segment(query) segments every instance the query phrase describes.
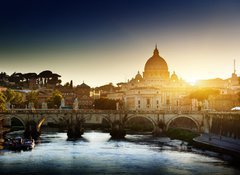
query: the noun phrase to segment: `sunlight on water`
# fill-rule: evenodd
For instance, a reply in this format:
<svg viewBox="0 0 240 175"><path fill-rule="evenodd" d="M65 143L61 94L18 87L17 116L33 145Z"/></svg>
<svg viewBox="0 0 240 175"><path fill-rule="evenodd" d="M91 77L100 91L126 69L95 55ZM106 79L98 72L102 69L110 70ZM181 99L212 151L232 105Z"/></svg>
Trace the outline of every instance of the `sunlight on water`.
<svg viewBox="0 0 240 175"><path fill-rule="evenodd" d="M31 151L23 152L13 152L5 150L0 157L0 166L1 174L56 174L124 174L210 174L235 174L240 172L236 169L227 165L225 161L216 158L194 153L195 152L176 151L169 149L165 150L158 143L158 139L152 138L151 136L135 135L128 135L125 140L119 141L111 140L108 133L94 132L88 132L83 135L83 138L76 141L67 141L66 133L52 133L42 134L41 139L41 143L37 144L36 148Z"/></svg>
<svg viewBox="0 0 240 175"><path fill-rule="evenodd" d="M86 139L89 143L94 143L94 144L98 142L106 142L110 139L110 135L107 133L91 132L89 133L85 133L82 137Z"/></svg>

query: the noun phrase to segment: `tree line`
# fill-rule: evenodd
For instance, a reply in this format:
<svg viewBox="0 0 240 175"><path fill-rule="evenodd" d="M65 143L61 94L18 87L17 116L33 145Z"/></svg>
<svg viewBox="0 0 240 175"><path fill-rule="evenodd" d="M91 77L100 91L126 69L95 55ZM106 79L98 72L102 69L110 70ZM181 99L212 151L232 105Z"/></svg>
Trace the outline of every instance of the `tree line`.
<svg viewBox="0 0 240 175"><path fill-rule="evenodd" d="M60 85L62 80L58 79L62 76L53 72L49 70L44 70L46 71L43 71L38 74L34 72L26 73L17 73L15 72L11 75L7 75L7 73L5 72L1 72L0 75L0 84L1 86L18 88L27 87L29 87L30 81L34 83L33 84L41 86L41 87L46 86L49 84L56 85Z"/></svg>
<svg viewBox="0 0 240 175"><path fill-rule="evenodd" d="M28 92L24 97L23 93L11 90L12 89L7 89L6 91L2 92L0 92L0 111L3 111L7 109L7 105L9 104L11 108L27 108L30 103L34 105L32 106L38 107L42 104L39 104L39 93L35 91L32 91ZM57 90L54 90L51 95L47 100L46 102L48 107L51 108L58 108L60 107L62 98L63 98L61 93Z"/></svg>

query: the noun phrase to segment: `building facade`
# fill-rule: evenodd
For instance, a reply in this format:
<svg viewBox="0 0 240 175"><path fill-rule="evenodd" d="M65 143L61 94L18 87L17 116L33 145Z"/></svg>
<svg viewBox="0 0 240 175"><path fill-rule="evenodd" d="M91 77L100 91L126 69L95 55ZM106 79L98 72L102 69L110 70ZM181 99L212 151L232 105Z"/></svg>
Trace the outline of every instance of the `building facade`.
<svg viewBox="0 0 240 175"><path fill-rule="evenodd" d="M90 97L90 93L91 89L90 86L89 86L83 82L82 84L77 86L75 89L75 93L78 100L79 109L89 109L93 108L93 105L94 99Z"/></svg>
<svg viewBox="0 0 240 175"><path fill-rule="evenodd" d="M180 109L181 98L182 100L189 92L190 86L182 80L178 78L178 77L174 71L170 76L167 63L160 55L156 46L153 53L153 56L148 59L145 65L143 75L139 71L135 77L126 83L121 83L120 89L117 93L109 93L108 98L123 100L124 108L130 110L162 110L166 111L167 110L176 111Z"/></svg>

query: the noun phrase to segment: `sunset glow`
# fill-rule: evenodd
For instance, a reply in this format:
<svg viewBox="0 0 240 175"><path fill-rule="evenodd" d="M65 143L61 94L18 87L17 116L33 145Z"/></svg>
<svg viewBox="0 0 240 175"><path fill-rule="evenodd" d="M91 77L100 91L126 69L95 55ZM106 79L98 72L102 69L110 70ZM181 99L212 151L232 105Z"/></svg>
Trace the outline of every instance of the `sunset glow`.
<svg viewBox="0 0 240 175"><path fill-rule="evenodd" d="M120 82L124 82L131 78L139 71L143 71L143 66L146 61L151 55L152 49L157 42L160 54L169 64L170 72L175 71L182 78L188 81L195 81L198 79L206 79L215 77L228 78L233 71L233 59L236 59L236 66L237 74L240 69L239 64L239 43L240 37L239 2L233 0L231 4L226 1L185 1L179 3L153 1L148 4L147 1L126 1L116 2L116 6L111 9L99 9L99 14L88 13L88 9L93 8L97 9L97 4L86 3L68 4L60 3L59 5L68 15L59 14L53 10L47 10L48 18L41 20L44 6L44 1L37 6L28 5L33 11L26 11L14 21L13 16L23 11L18 9L10 14L6 9L11 7L11 4L5 3L1 3L1 16L5 16L5 28L0 28L1 43L0 48L1 70L10 74L14 72L24 72L39 71L49 69L57 72L61 72L63 82L73 80L75 85L85 81L92 86L97 86L111 82L115 83ZM117 12L108 15L108 10ZM54 32L55 27L59 29L58 32ZM57 13L58 19L52 14ZM33 23L29 26L28 20ZM83 19L81 23L77 18ZM55 4L47 4L51 7ZM132 5L134 8L127 7ZM71 19L71 21L65 19L67 18Z"/></svg>
<svg viewBox="0 0 240 175"><path fill-rule="evenodd" d="M0 166L0 175L23 175L100 174L111 175L115 174L140 175L181 175L185 174L240 175L239 163L240 157L240 16L240 0L0 0Z"/></svg>

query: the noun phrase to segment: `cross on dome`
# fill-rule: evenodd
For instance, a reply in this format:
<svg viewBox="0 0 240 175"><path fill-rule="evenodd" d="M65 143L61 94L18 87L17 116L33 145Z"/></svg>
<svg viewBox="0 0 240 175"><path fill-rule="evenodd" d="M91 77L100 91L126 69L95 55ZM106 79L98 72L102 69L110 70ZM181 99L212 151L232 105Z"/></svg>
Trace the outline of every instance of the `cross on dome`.
<svg viewBox="0 0 240 175"><path fill-rule="evenodd" d="M157 44L156 43L155 48L153 54L155 55L159 55L159 52L157 48Z"/></svg>

